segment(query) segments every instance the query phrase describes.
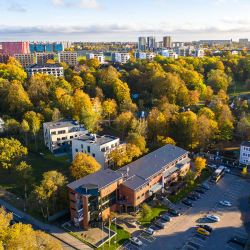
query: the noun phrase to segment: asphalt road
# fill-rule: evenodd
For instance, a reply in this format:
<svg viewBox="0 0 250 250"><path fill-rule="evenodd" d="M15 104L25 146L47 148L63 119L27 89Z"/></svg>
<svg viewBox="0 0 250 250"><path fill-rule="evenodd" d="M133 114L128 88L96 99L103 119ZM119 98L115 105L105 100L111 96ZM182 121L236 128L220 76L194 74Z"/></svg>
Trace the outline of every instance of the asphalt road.
<svg viewBox="0 0 250 250"><path fill-rule="evenodd" d="M142 240L143 246L139 249L162 250L188 250L198 249L209 250L239 250L243 248L233 243L227 243L230 238L234 235L243 236L247 236L246 227L250 229L249 225L249 209L248 198L250 195L250 183L239 177L231 174L227 174L216 184L211 185L211 189L201 196L203 197L197 201L193 202L194 206L192 208L188 208L181 204L179 206L183 214L179 217L175 217L172 222L170 222L167 228L162 230L158 230L155 235L153 240L149 240L142 237L138 237ZM195 230L196 224L206 223L214 228L212 234L208 237L197 236ZM208 214L214 214L220 217L220 222L212 223L203 218ZM223 207L217 203L221 200L227 200L232 203L232 207ZM134 248L127 247L127 250L134 249ZM245 226L242 222L245 221Z"/></svg>

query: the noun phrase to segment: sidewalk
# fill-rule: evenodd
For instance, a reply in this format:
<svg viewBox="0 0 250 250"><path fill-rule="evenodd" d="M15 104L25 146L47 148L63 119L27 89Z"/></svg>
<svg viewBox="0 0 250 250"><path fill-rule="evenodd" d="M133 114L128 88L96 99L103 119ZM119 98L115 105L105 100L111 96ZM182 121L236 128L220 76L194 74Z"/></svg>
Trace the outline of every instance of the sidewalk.
<svg viewBox="0 0 250 250"><path fill-rule="evenodd" d="M4 206L6 208L10 211L13 212L21 217L29 223L33 225L43 231L52 235L59 240L67 244L73 248L79 250L89 250L93 248L91 248L79 240L67 233L63 230L60 228L56 226L47 224L42 222L27 214L16 208L10 204L1 199L0 200L0 206Z"/></svg>

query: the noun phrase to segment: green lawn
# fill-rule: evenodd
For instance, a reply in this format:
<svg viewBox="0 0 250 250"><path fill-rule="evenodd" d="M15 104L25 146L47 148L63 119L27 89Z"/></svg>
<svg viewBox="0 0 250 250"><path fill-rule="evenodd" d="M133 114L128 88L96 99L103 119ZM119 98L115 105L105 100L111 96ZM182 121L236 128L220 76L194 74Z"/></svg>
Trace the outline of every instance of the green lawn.
<svg viewBox="0 0 250 250"><path fill-rule="evenodd" d="M140 222L143 226L147 226L150 225L153 220L161 214L166 211L167 211L167 208L163 206L159 206L157 207L151 207L152 211L148 216L144 218L140 218L139 220Z"/></svg>
<svg viewBox="0 0 250 250"><path fill-rule="evenodd" d="M124 244L130 237L130 233L124 230L119 228L115 229L115 225L113 223L111 226L111 230L116 231L117 233L117 235L113 237L111 241L109 246L109 242L107 242L102 246L99 248L97 249L102 250L102 249L109 250L115 250L120 246Z"/></svg>
<svg viewBox="0 0 250 250"><path fill-rule="evenodd" d="M235 83L235 85L231 87L228 91L229 95L232 96L245 95L250 94L250 91L248 86L244 83Z"/></svg>
<svg viewBox="0 0 250 250"><path fill-rule="evenodd" d="M207 168L202 171L201 176L196 179L194 184L192 185L188 185L186 186L182 189L176 194L174 195L170 195L168 198L171 202L176 203L183 199L185 197L197 187L197 185L205 181L211 174L211 170Z"/></svg>

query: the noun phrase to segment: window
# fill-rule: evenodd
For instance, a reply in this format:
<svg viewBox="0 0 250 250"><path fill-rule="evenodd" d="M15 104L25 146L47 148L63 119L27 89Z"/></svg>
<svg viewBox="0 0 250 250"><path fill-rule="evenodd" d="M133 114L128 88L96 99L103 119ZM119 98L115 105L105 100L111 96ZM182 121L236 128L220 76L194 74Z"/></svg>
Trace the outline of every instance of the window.
<svg viewBox="0 0 250 250"><path fill-rule="evenodd" d="M50 135L56 135L56 131L54 131L50 133L52 134Z"/></svg>
<svg viewBox="0 0 250 250"><path fill-rule="evenodd" d="M83 144L81 144L81 148L83 149Z"/></svg>
<svg viewBox="0 0 250 250"><path fill-rule="evenodd" d="M95 157L95 154L93 152L92 156Z"/></svg>
<svg viewBox="0 0 250 250"><path fill-rule="evenodd" d="M90 153L90 146L88 146L87 149L88 153Z"/></svg>
<svg viewBox="0 0 250 250"><path fill-rule="evenodd" d="M57 141L60 141L60 138L57 138Z"/></svg>
<svg viewBox="0 0 250 250"><path fill-rule="evenodd" d="M70 136L70 139L74 138L72 137L74 136Z"/></svg>
<svg viewBox="0 0 250 250"><path fill-rule="evenodd" d="M78 149L76 147L75 152L78 152Z"/></svg>

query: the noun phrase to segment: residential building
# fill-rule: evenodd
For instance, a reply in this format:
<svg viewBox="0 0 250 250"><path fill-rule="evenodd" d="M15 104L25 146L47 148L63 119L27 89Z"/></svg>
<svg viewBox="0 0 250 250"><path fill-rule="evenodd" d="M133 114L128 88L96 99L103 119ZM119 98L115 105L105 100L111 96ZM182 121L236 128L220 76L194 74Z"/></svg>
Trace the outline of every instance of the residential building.
<svg viewBox="0 0 250 250"><path fill-rule="evenodd" d="M151 36L149 37L147 37L147 46L148 50L152 50L151 51L155 49L156 47L156 41L155 37Z"/></svg>
<svg viewBox="0 0 250 250"><path fill-rule="evenodd" d="M183 47L184 46L184 42L172 42L172 47L175 48Z"/></svg>
<svg viewBox="0 0 250 250"><path fill-rule="evenodd" d="M43 123L44 143L47 148L53 153L57 153L70 152L71 150L72 140L81 136L89 132L84 128L84 126L73 120L59 120L61 121L49 122Z"/></svg>
<svg viewBox="0 0 250 250"><path fill-rule="evenodd" d="M164 56L164 57L177 59L178 58L178 54L173 51L173 50L164 49L160 51L160 55Z"/></svg>
<svg viewBox="0 0 250 250"><path fill-rule="evenodd" d="M1 54L0 55L0 63L5 63L5 65L8 61L10 56L9 55Z"/></svg>
<svg viewBox="0 0 250 250"><path fill-rule="evenodd" d="M196 48L196 49L191 50L193 49L191 49L190 55L193 57L204 57L205 53L205 51L204 50L200 48Z"/></svg>
<svg viewBox="0 0 250 250"><path fill-rule="evenodd" d="M147 38L145 37L139 37L138 40L138 50L141 51L146 51L147 49Z"/></svg>
<svg viewBox="0 0 250 250"><path fill-rule="evenodd" d="M143 60L153 60L153 59L155 56L155 54L151 52L147 52L137 51L139 52L135 52L135 58Z"/></svg>
<svg viewBox="0 0 250 250"><path fill-rule="evenodd" d="M163 47L166 48L172 48L172 37L170 36L164 36L163 39Z"/></svg>
<svg viewBox="0 0 250 250"><path fill-rule="evenodd" d="M14 55L15 59L19 61L21 65L25 68L34 64L35 62L35 56L36 55L32 54L28 53L30 54L16 54Z"/></svg>
<svg viewBox="0 0 250 250"><path fill-rule="evenodd" d="M36 53L36 63L40 65L46 64L48 60L54 60L55 58L55 54L53 53L45 53L41 52L43 53Z"/></svg>
<svg viewBox="0 0 250 250"><path fill-rule="evenodd" d="M59 42L60 43L56 42L51 43L49 42L31 42L29 45L30 52L33 53L38 52L36 53L41 53L45 52L50 53L54 52L57 53L65 50L64 49L63 43Z"/></svg>
<svg viewBox="0 0 250 250"><path fill-rule="evenodd" d="M230 40L200 40L198 43L198 44L203 45L215 46L217 45L228 46L232 45L232 41L233 43L232 39Z"/></svg>
<svg viewBox="0 0 250 250"><path fill-rule="evenodd" d="M89 59L87 60L92 59L97 59L102 65L105 61L105 58L103 53L89 53L87 54L86 55L86 59Z"/></svg>
<svg viewBox="0 0 250 250"><path fill-rule="evenodd" d="M13 56L16 54L26 54L30 53L29 46L29 42L27 41L25 41L20 42L1 42L2 52L2 54L6 55Z"/></svg>
<svg viewBox="0 0 250 250"><path fill-rule="evenodd" d="M240 146L240 158L239 162L242 164L246 165L250 165L250 141L243 141Z"/></svg>
<svg viewBox="0 0 250 250"><path fill-rule="evenodd" d="M102 136L94 134L90 134L88 133L72 140L72 153L73 159L78 152L82 152L87 154L95 158L100 164L103 168L107 168L113 166L112 158L111 160L109 155L112 150L116 148L120 145L120 141L118 137L116 137L108 135L104 135Z"/></svg>
<svg viewBox="0 0 250 250"><path fill-rule="evenodd" d="M26 70L28 74L29 77L33 76L33 75L38 73L42 74L53 75L56 77L59 77L64 75L64 72L63 67L58 64L45 64L43 65L35 64L26 68Z"/></svg>
<svg viewBox="0 0 250 250"><path fill-rule="evenodd" d="M130 54L125 52L115 52L111 54L112 62L125 63L127 63L130 59Z"/></svg>
<svg viewBox="0 0 250 250"><path fill-rule="evenodd" d="M67 52L66 51L58 53L58 60L61 64L63 62L71 66L76 66L77 64L77 53L75 52Z"/></svg>
<svg viewBox="0 0 250 250"><path fill-rule="evenodd" d="M69 194L71 219L76 225L85 229L99 221L104 221L108 219L111 212L124 212L137 211L139 206L148 199L158 192L164 192L169 186L187 173L190 167L190 160L188 157L188 152L180 148L173 145L166 145L158 149L115 171L108 169L104 169L68 184Z"/></svg>

